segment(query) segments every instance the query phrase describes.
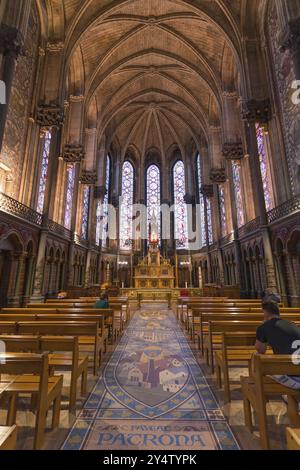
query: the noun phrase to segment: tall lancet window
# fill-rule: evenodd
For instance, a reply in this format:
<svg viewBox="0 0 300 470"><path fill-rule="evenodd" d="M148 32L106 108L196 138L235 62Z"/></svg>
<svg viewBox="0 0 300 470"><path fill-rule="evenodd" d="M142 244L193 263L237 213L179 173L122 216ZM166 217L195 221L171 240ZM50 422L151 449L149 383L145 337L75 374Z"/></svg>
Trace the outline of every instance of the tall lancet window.
<svg viewBox="0 0 300 470"><path fill-rule="evenodd" d="M227 223L226 214L225 195L225 189L223 185L219 185L218 190L219 201L220 221L221 225L222 235L224 238L227 234Z"/></svg>
<svg viewBox="0 0 300 470"><path fill-rule="evenodd" d="M99 246L101 239L103 247L106 245L108 229L108 207L109 197L111 186L111 159L109 155L107 155L106 163L105 178L105 187L106 191L102 201L104 202L98 201L97 205L96 214L96 242Z"/></svg>
<svg viewBox="0 0 300 470"><path fill-rule="evenodd" d="M243 203L242 185L241 178L241 166L239 161L233 159L232 164L233 183L235 195L235 199L237 215L237 219L238 227L244 226L245 222Z"/></svg>
<svg viewBox="0 0 300 470"><path fill-rule="evenodd" d="M202 246L206 246L206 233L205 214L205 206L203 194L201 192L201 188L203 184L202 173L201 160L200 153L199 155L198 153L196 162L197 168L198 189L199 193L200 218L201 228L201 242Z"/></svg>
<svg viewBox="0 0 300 470"><path fill-rule="evenodd" d="M272 210L274 206L272 194L272 187L271 176L270 172L268 155L266 143L266 137L263 126L256 124L256 133L260 165L261 174L263 185L264 194L266 209L268 211Z"/></svg>
<svg viewBox="0 0 300 470"><path fill-rule="evenodd" d="M43 213L44 207L46 187L48 172L50 149L52 132L50 128L45 134L43 138L42 149L42 159L40 175L39 184L38 201L37 206L37 210L39 213Z"/></svg>
<svg viewBox="0 0 300 470"><path fill-rule="evenodd" d="M125 250L127 249L131 249L132 243L133 215L134 191L134 170L132 165L129 161L125 161L123 165L122 172L122 201L120 215L120 248Z"/></svg>
<svg viewBox="0 0 300 470"><path fill-rule="evenodd" d="M85 186L83 190L82 209L82 213L81 234L81 238L87 240L88 236L88 231L89 213L90 193L90 188L89 186Z"/></svg>
<svg viewBox="0 0 300 470"><path fill-rule="evenodd" d="M75 180L76 169L74 164L69 164L67 168L67 179L66 196L65 217L64 224L66 228L70 230L71 228L72 215L73 201L74 192Z"/></svg>
<svg viewBox="0 0 300 470"><path fill-rule="evenodd" d="M208 239L209 245L212 245L213 243L213 239L212 220L212 208L211 199L209 198L207 198L207 219L208 235Z"/></svg>
<svg viewBox="0 0 300 470"><path fill-rule="evenodd" d="M160 176L160 172L159 168L155 165L150 165L147 171L146 179L147 197L147 213L148 227L154 214L157 222L158 232L158 236L160 239L160 215L161 193Z"/></svg>
<svg viewBox="0 0 300 470"><path fill-rule="evenodd" d="M176 245L178 249L188 249L188 232L187 209L184 199L186 193L185 184L185 171L183 161L179 161L174 165L173 172L174 200L174 205L175 209L174 214L175 225L174 223L175 233Z"/></svg>

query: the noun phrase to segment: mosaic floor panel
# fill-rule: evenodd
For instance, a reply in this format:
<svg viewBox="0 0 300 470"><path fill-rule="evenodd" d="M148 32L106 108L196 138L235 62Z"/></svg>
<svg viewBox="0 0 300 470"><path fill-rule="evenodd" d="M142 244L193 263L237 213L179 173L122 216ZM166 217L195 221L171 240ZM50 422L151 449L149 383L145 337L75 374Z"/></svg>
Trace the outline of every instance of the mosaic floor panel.
<svg viewBox="0 0 300 470"><path fill-rule="evenodd" d="M81 411L62 448L64 450L114 450L162 450L216 449L229 450L238 450L239 446L194 355L171 310L167 310L164 305L145 305L135 314L97 383Z"/></svg>

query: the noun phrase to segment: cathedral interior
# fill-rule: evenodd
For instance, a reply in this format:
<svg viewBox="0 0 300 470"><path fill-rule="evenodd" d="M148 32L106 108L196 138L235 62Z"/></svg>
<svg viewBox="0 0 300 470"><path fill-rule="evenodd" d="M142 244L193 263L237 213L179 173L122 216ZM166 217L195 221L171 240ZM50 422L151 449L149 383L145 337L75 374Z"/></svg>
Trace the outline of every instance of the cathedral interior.
<svg viewBox="0 0 300 470"><path fill-rule="evenodd" d="M136 355L135 369L124 364L118 383L130 377L145 389L144 421L156 416L158 404L148 390L161 387L156 393L183 393L187 371L177 353L166 360L166 351L157 353L153 345L159 335L178 328L178 344L170 337L170 349L175 351L191 332L175 325L171 310L176 311L180 296L219 297L256 303L268 289L279 294L284 309L300 307L300 0L0 0L0 334L7 333L1 326L3 308L13 312L56 299L62 293L70 299L99 297L104 287L127 301L131 314L137 311L128 330L138 328L146 318L153 330L144 346L132 339L132 347L145 352ZM198 410L206 448L226 448L219 435L226 433L229 448L260 448L259 437L252 438L244 429L241 396L231 405L220 405L224 397L213 391L218 403L215 408L202 397L203 411L192 396L188 405ZM46 436L46 448L75 448L76 433L87 415L81 414L70 425L66 407L58 434ZM90 414L93 424L80 448L123 448L121 442L107 443L94 414L91 394L83 409ZM22 411L21 425L18 429L18 449L42 446L21 430L28 425L28 411ZM271 442L276 448L287 448L282 426ZM108 423L116 406L99 405L99 411ZM204 376L214 391L214 378L203 363ZM102 386L95 375L88 378L89 389ZM175 371L180 377L170 384L164 375ZM124 386L121 391L125 407L129 385ZM283 405L276 403L274 414L280 413ZM154 447L172 446L162 440ZM197 364L204 359L196 349ZM0 429L4 422L0 402ZM164 326L155 336L157 322ZM118 341L125 341L120 327ZM106 395L102 404L114 400ZM188 414L188 406L177 413ZM118 409L122 420L126 409ZM113 355L112 339L108 348ZM149 448L145 441L139 448Z"/></svg>

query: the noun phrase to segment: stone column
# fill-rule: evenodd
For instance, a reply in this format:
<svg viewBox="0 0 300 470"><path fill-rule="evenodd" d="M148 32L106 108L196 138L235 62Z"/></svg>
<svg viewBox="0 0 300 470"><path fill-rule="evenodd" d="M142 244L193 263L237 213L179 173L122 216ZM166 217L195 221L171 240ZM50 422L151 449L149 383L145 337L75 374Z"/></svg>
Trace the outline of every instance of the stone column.
<svg viewBox="0 0 300 470"><path fill-rule="evenodd" d="M257 122L261 125L267 125L271 118L271 112L270 101L267 99L261 101L251 100L243 103L242 116L245 122L245 126L246 138L250 163L251 176L252 180L252 185L255 190L253 194L256 216L260 217L261 228L265 257L267 283L267 287L276 289L277 287L274 262L270 238L269 230L267 226L268 222L265 201L263 185L261 174L260 163L256 134L256 130L255 126Z"/></svg>
<svg viewBox="0 0 300 470"><path fill-rule="evenodd" d="M5 84L5 96L0 96L0 152L1 152L9 104L16 63L18 57L22 51L22 48L24 40L22 33L15 27L6 25L3 22L0 26L0 53L3 57L2 72L0 67L0 78Z"/></svg>
<svg viewBox="0 0 300 470"><path fill-rule="evenodd" d="M30 299L32 303L33 302L40 302L44 300L44 297L42 293L44 276L45 264L45 259L46 245L48 233L48 230L43 229L41 232L40 237L37 256L35 273L34 280L33 289L33 293Z"/></svg>
<svg viewBox="0 0 300 470"><path fill-rule="evenodd" d="M215 211L215 224L217 231L217 236L218 242L223 238L221 222L220 214L219 199L219 185L226 184L226 174L224 168L212 168L210 172L210 179L213 184L214 188L215 202L214 207ZM222 250L220 246L218 246L218 255L219 277L221 285L224 285L225 278L224 277L224 267Z"/></svg>
<svg viewBox="0 0 300 470"><path fill-rule="evenodd" d="M208 281L211 282L212 280L212 270L211 259L209 238L208 219L208 215L207 200L211 198L213 198L214 194L213 185L209 184L207 185L203 184L201 188L201 193L203 194L204 200L205 221L206 235L207 260L208 266Z"/></svg>

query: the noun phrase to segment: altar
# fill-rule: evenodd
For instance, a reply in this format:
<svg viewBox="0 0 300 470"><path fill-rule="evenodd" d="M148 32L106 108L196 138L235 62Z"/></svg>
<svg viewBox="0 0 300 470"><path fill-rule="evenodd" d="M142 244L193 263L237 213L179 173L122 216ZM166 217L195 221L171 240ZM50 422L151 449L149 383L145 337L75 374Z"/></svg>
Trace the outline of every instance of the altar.
<svg viewBox="0 0 300 470"><path fill-rule="evenodd" d="M162 257L157 246L150 245L148 254L134 269L134 287L137 289L170 289L174 288L175 277L174 274L174 268L168 260Z"/></svg>

